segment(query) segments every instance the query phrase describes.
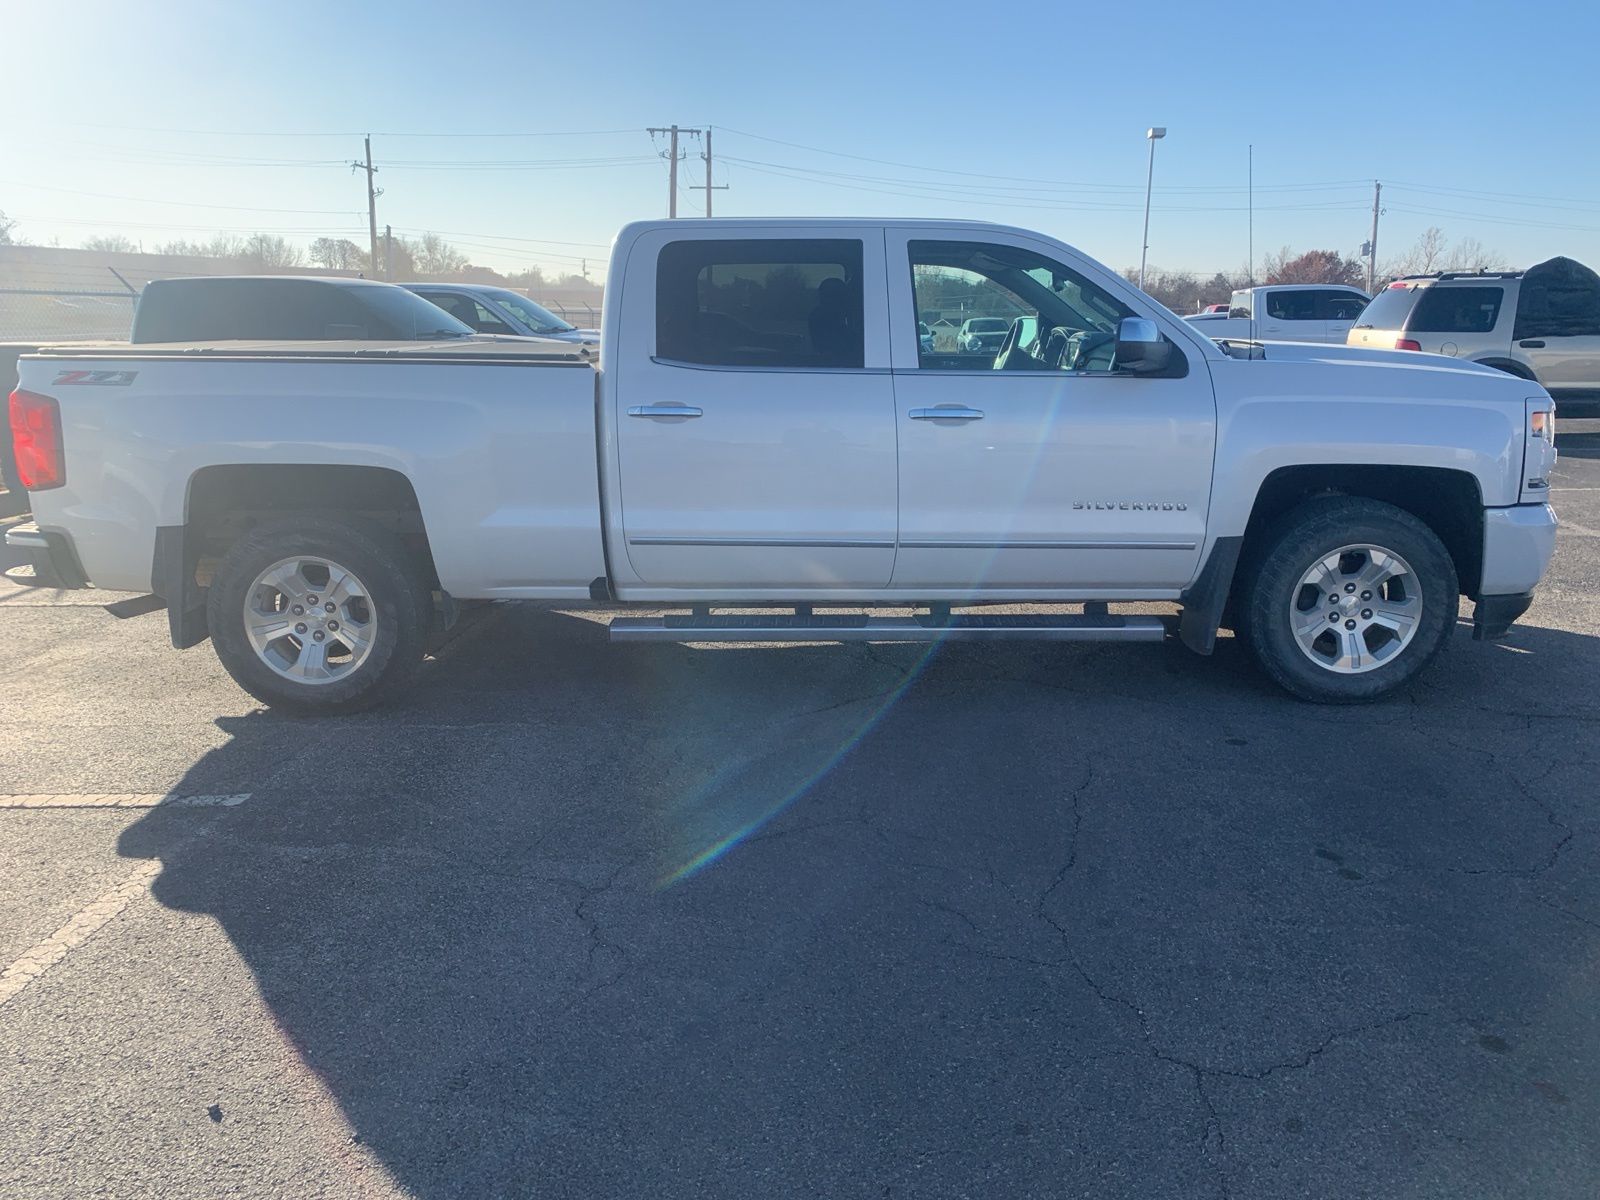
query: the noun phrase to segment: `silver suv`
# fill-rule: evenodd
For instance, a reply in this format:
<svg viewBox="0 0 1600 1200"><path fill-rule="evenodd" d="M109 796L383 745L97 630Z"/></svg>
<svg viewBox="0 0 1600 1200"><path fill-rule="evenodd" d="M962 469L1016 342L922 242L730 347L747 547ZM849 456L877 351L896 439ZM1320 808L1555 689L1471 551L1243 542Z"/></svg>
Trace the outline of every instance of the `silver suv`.
<svg viewBox="0 0 1600 1200"><path fill-rule="evenodd" d="M1348 345L1429 352L1479 362L1542 384L1560 404L1600 405L1600 275L1571 259L1555 258L1522 272L1488 273L1442 273L1398 279L1379 292L1358 317L1346 338Z"/></svg>

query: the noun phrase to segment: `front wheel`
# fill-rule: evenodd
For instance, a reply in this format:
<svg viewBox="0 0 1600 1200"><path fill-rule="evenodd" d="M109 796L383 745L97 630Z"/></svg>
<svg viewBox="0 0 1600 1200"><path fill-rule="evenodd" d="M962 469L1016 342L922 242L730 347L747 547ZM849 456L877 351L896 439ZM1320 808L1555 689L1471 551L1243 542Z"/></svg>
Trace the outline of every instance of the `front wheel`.
<svg viewBox="0 0 1600 1200"><path fill-rule="evenodd" d="M1263 668L1276 682L1301 699L1324 703L1360 703L1380 699L1413 679L1443 647L1456 622L1459 602L1457 575L1450 555L1433 530L1412 514L1390 504L1358 497L1333 497L1310 502L1291 512L1271 532L1253 579L1248 582L1247 637Z"/></svg>
<svg viewBox="0 0 1600 1200"><path fill-rule="evenodd" d="M376 704L409 681L421 662L430 625L430 590L413 556L382 534L310 513L257 528L234 545L219 563L208 594L208 624L214 646L227 672L251 695L272 706L310 714L355 711Z"/></svg>

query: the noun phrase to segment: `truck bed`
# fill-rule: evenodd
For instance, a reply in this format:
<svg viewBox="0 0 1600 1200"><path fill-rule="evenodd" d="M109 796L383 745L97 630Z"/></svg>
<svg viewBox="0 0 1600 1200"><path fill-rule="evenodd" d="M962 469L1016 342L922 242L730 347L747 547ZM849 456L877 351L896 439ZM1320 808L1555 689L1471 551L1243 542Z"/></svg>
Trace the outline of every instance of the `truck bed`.
<svg viewBox="0 0 1600 1200"><path fill-rule="evenodd" d="M502 338L485 335L480 337L421 341L414 340L389 342L321 340L315 341L209 341L135 344L125 341L79 342L40 347L35 353L42 357L163 359L200 357L228 359L377 359L517 362L587 366L574 345L555 341Z"/></svg>
<svg viewBox="0 0 1600 1200"><path fill-rule="evenodd" d="M64 486L34 496L34 511L42 531L70 529L86 575L100 587L151 591L159 531L204 521L203 498L252 488L279 491L292 484L265 482L263 473L317 467L383 475L412 495L422 528L443 534L431 539L433 562L442 588L462 597L588 599L591 582L604 575L596 443L596 369L573 352L547 353L520 341L485 338L403 343L331 342L104 343L47 348L20 360L23 385L59 398L69 469ZM359 496L363 480L353 473L333 496Z"/></svg>

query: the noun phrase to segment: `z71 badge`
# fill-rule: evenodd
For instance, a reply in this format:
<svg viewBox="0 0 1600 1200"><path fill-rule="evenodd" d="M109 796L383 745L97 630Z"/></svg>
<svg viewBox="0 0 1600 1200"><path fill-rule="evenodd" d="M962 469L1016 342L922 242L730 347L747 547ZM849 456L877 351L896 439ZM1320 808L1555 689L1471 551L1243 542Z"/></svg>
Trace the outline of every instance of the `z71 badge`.
<svg viewBox="0 0 1600 1200"><path fill-rule="evenodd" d="M53 383L58 386L69 385L124 387L131 385L138 373L137 371L89 370L64 370L59 373Z"/></svg>

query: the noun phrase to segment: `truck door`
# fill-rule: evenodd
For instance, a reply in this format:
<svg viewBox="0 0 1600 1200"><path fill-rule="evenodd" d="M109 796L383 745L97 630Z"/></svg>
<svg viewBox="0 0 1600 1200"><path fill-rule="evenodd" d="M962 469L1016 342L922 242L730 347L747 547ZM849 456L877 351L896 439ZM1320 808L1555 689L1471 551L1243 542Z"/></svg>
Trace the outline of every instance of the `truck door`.
<svg viewBox="0 0 1600 1200"><path fill-rule="evenodd" d="M618 372L613 396L623 549L637 585L701 589L809 591L884 586L891 576L897 534L894 387L888 368L882 229L832 226L820 237L815 225L788 230L767 225L647 233L628 254L623 299L620 344L606 369Z"/></svg>
<svg viewBox="0 0 1600 1200"><path fill-rule="evenodd" d="M1114 589L1119 593L1185 587L1197 570L1209 499L1216 417L1210 375L1200 354L1180 333L1171 337L1176 368L1171 377L1140 377L1118 372L1112 359L1117 322L1136 313L1131 289L1117 289L1100 269L1057 246L1020 235L991 234L976 242L914 230L888 231L899 449L900 543L893 586L969 592ZM1012 346L985 369L974 370L961 356L918 347L915 320L961 311L993 314L1035 331L1032 345Z"/></svg>
<svg viewBox="0 0 1600 1200"><path fill-rule="evenodd" d="M1366 295L1341 290L1331 289L1319 292L1319 313L1326 320L1322 339L1331 344L1346 344L1349 332L1368 302Z"/></svg>
<svg viewBox="0 0 1600 1200"><path fill-rule="evenodd" d="M1290 288L1286 289L1267 289L1256 298L1258 336L1263 340L1299 342L1323 342L1328 340L1326 319L1319 313L1318 292L1310 289Z"/></svg>

